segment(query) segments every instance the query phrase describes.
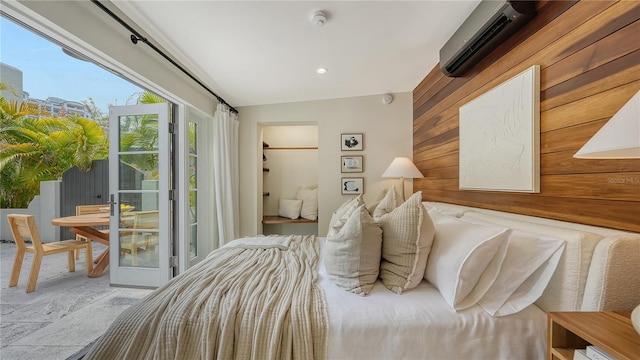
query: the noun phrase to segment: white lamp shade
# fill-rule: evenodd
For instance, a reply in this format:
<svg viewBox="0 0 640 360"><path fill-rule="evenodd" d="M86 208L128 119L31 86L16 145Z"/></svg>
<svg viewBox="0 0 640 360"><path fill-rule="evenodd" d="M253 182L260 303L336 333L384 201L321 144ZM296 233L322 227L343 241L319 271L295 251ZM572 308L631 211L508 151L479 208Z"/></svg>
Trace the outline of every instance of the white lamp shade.
<svg viewBox="0 0 640 360"><path fill-rule="evenodd" d="M382 177L401 178L423 178L423 175L409 158L405 157L396 157L382 175Z"/></svg>
<svg viewBox="0 0 640 360"><path fill-rule="evenodd" d="M575 158L592 159L617 159L640 158L640 90L574 155Z"/></svg>

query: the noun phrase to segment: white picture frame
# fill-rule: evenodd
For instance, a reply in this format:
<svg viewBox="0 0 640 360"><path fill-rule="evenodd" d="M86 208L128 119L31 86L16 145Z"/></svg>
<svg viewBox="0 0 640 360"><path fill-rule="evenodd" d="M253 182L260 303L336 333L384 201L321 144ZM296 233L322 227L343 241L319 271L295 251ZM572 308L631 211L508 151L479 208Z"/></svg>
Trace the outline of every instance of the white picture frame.
<svg viewBox="0 0 640 360"><path fill-rule="evenodd" d="M357 195L363 193L364 179L363 177L342 177L341 180L341 195Z"/></svg>
<svg viewBox="0 0 640 360"><path fill-rule="evenodd" d="M540 65L535 65L474 99L459 108L459 189L540 193L540 147L539 143L540 133Z"/></svg>
<svg viewBox="0 0 640 360"><path fill-rule="evenodd" d="M341 173L363 173L363 155L357 155L355 156L341 156Z"/></svg>

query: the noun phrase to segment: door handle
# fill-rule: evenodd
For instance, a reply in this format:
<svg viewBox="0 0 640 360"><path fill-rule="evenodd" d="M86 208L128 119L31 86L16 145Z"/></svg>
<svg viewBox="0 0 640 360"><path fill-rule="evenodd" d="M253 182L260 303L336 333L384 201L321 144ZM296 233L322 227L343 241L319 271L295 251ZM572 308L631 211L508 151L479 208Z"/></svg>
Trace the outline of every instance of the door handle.
<svg viewBox="0 0 640 360"><path fill-rule="evenodd" d="M110 211L110 216L114 216L114 211L116 203L115 200L115 196L114 194L110 194L110 199L109 203Z"/></svg>

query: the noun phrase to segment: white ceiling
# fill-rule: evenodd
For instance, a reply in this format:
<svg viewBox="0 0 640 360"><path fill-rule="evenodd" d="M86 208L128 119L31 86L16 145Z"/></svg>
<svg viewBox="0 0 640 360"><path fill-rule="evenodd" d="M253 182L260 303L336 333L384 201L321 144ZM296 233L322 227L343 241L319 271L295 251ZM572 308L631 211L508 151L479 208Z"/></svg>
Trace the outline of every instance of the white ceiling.
<svg viewBox="0 0 640 360"><path fill-rule="evenodd" d="M480 0L458 1L236 1L165 1L130 0L113 2L170 53L213 91L234 106L256 105L359 96L412 91L439 61L439 50L477 5ZM324 26L316 27L311 20L314 12L323 10L329 18ZM326 67L329 71L322 76L316 73L318 67Z"/></svg>

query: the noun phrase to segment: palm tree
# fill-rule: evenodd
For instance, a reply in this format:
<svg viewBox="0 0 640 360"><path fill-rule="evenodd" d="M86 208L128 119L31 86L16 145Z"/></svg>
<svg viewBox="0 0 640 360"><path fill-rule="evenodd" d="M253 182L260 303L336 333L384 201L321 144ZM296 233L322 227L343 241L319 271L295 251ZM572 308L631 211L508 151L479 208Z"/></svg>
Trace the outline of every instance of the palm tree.
<svg viewBox="0 0 640 360"><path fill-rule="evenodd" d="M39 193L39 182L58 179L64 171L74 166L86 171L90 169L94 159L106 158L108 154L107 141L102 128L91 119L70 115L63 117L38 117L44 115L36 106L27 102L7 101L0 96L0 174L2 178L0 182L0 207L23 208Z"/></svg>
<svg viewBox="0 0 640 360"><path fill-rule="evenodd" d="M124 119L125 123L121 125L122 134L120 140L120 146L122 151L154 151L158 149L158 129L157 116L153 115L145 115L141 116L131 116ZM157 170L157 154L148 154L146 155L126 155L122 157L123 161L142 171L152 171ZM167 101L159 96L147 91L139 93L135 103L140 104L145 104L166 103ZM157 176L157 174L147 174L151 177Z"/></svg>
<svg viewBox="0 0 640 360"><path fill-rule="evenodd" d="M0 95L0 208L25 208L39 191L39 181L54 180L60 178L65 171L74 166L85 171L90 171L93 160L108 158L108 137L101 125L93 120L73 115L53 116L43 111L35 104L25 102L9 101ZM127 118L128 123L122 127L121 150L149 151L158 149L158 138L157 117L151 115L138 117ZM127 156L124 160L139 169L148 172L156 169L157 154ZM138 104L163 103L167 101L147 91L138 94L136 101ZM11 88L0 81L0 90L6 90ZM149 174L150 178L156 174Z"/></svg>
<svg viewBox="0 0 640 360"><path fill-rule="evenodd" d="M6 100L4 96L0 96L0 119L1 121L24 117L35 117L43 115L44 113L38 106L37 104L26 102L19 102L15 100ZM15 90L8 84L0 82L0 90L8 90L15 94Z"/></svg>
<svg viewBox="0 0 640 360"><path fill-rule="evenodd" d="M103 113L101 109L98 107L93 98L90 97L85 100L81 101L89 115L92 119L102 127L108 136L109 122L109 118L108 114Z"/></svg>

